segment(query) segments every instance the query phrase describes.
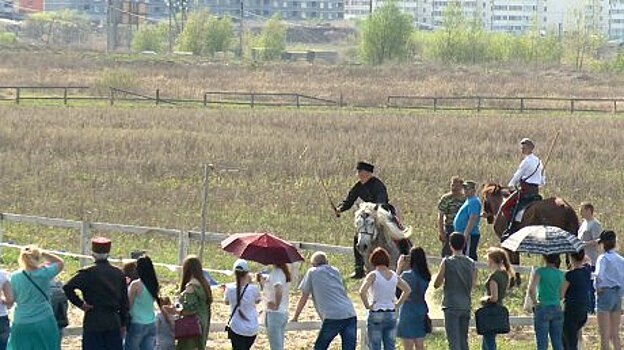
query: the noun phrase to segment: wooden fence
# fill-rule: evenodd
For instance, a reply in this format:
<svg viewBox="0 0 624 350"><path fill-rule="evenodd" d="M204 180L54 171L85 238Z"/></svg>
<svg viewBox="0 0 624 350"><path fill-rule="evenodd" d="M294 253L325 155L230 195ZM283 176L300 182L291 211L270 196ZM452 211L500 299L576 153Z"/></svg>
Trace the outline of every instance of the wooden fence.
<svg viewBox="0 0 624 350"><path fill-rule="evenodd" d="M72 101L108 101L111 106L119 102L142 103L176 106L190 105L208 107L215 105L248 106L252 108L259 106L276 107L294 107L298 108L311 107L339 108L343 107L362 108L381 108L414 109L437 111L459 110L480 112L485 111L525 112L540 111L571 113L579 112L622 113L624 109L618 107L624 102L624 98L560 97L520 96L423 96L395 95L387 96L385 103L375 104L348 103L341 94L335 99L322 98L294 92L253 92L207 91L202 93L200 98L164 98L161 89L154 90L154 95L112 87L107 96L94 96L86 94L71 95L70 92L89 90L89 86L23 86L0 86L0 90L12 91L12 95L4 96L0 95L0 101L11 101L19 105L21 101L61 101L66 106ZM60 94L46 95L50 91L60 91ZM35 94L25 95L26 91L35 91Z"/></svg>
<svg viewBox="0 0 624 350"><path fill-rule="evenodd" d="M624 102L624 98L593 98L565 97L530 97L526 96L512 97L486 96L403 96L393 95L387 97L387 108L422 109L435 111L442 110L468 110L480 112L485 111L513 111L522 113L533 111L566 112L572 113L579 112L603 112L618 113L618 103Z"/></svg>

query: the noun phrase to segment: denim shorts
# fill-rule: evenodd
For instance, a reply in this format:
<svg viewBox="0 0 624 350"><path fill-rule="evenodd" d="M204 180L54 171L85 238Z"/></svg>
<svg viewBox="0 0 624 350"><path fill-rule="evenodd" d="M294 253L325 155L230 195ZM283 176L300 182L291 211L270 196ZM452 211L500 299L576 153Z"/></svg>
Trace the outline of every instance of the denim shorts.
<svg viewBox="0 0 624 350"><path fill-rule="evenodd" d="M597 312L618 312L622 310L622 302L619 288L605 288L597 293Z"/></svg>

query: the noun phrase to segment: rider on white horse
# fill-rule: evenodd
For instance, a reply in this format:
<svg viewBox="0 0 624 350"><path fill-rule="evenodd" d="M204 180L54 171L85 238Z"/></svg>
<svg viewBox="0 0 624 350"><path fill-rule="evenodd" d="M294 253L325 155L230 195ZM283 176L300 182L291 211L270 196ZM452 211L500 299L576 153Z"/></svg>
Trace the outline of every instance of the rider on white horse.
<svg viewBox="0 0 624 350"><path fill-rule="evenodd" d="M403 228L396 216L395 208L388 203L388 196L386 187L383 182L373 175L374 169L374 165L362 161L357 163L356 169L359 181L352 187L344 201L336 207L335 211L338 218L342 212L349 210L354 204L358 198L365 202L380 204L394 215L394 223L402 230ZM353 244L355 263L355 270L349 277L359 279L365 277L364 268L364 261L357 249L357 235L355 235ZM403 251L402 243L399 242L400 249ZM405 249L409 251L409 246Z"/></svg>

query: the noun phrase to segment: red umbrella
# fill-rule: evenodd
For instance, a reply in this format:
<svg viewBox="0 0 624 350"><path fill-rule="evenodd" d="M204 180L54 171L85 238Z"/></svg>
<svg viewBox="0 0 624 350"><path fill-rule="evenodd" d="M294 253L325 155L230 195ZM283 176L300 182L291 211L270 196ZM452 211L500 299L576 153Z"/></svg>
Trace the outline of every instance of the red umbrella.
<svg viewBox="0 0 624 350"><path fill-rule="evenodd" d="M279 238L269 233L243 233L232 235L221 242L221 246L224 250L233 254L241 258L257 262L266 265L273 264L290 263L298 261L303 261L304 259L297 250L297 248L290 243Z"/></svg>

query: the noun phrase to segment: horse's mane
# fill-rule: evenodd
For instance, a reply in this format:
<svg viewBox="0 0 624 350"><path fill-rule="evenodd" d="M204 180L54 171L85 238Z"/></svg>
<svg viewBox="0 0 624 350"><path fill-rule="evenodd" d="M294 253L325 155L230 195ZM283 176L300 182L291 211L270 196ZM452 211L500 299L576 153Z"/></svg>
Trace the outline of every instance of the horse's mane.
<svg viewBox="0 0 624 350"><path fill-rule="evenodd" d="M366 213L373 217L376 225L380 228L382 232L386 237L386 239L397 240L408 238L412 232L412 227L407 227L402 232L391 220L392 214L382 207L374 203L367 203L360 203L359 209L355 212L354 223L357 227L357 222L358 218L361 214Z"/></svg>

